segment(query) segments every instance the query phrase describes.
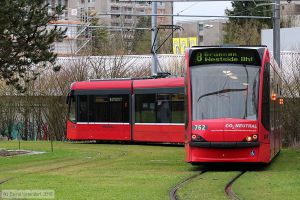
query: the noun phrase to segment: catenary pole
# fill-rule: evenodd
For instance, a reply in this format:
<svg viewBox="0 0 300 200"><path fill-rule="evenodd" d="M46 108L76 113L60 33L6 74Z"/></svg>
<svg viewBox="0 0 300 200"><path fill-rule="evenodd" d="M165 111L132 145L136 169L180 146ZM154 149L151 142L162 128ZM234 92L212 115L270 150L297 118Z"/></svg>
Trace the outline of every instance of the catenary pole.
<svg viewBox="0 0 300 200"><path fill-rule="evenodd" d="M280 67L281 67L280 54L280 0L274 0L273 9L273 52L274 58Z"/></svg>
<svg viewBox="0 0 300 200"><path fill-rule="evenodd" d="M152 15L151 19L152 29L151 39L152 47L151 51L152 57L152 62L151 75L153 76L157 75L157 70L158 62L156 53L157 45L157 31L158 33L157 26L157 2L152 2Z"/></svg>

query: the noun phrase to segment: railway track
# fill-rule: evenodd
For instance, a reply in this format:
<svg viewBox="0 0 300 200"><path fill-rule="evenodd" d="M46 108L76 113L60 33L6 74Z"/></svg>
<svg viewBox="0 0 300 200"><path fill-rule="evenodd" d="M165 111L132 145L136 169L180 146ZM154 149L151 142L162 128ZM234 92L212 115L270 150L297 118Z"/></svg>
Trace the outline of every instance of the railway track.
<svg viewBox="0 0 300 200"><path fill-rule="evenodd" d="M225 187L225 191L228 197L233 200L240 200L240 199L232 190L232 186L235 181L243 175L246 171L242 171L239 173L228 182Z"/></svg>
<svg viewBox="0 0 300 200"><path fill-rule="evenodd" d="M201 171L201 172L195 175L193 175L180 182L170 190L169 195L169 199L172 200L179 200L179 199L176 194L176 193L179 189L183 187L194 180L194 179L209 171ZM226 184L225 188L225 192L230 199L235 200L240 200L238 196L232 191L232 186L235 181L243 175L246 171L241 171L235 176Z"/></svg>
<svg viewBox="0 0 300 200"><path fill-rule="evenodd" d="M177 190L181 188L185 185L193 181L193 180L206 172L208 171L201 171L200 173L193 175L180 182L170 190L169 195L170 200L179 200L179 199L176 194Z"/></svg>
<svg viewBox="0 0 300 200"><path fill-rule="evenodd" d="M4 180L0 180L0 185L8 181L8 179Z"/></svg>

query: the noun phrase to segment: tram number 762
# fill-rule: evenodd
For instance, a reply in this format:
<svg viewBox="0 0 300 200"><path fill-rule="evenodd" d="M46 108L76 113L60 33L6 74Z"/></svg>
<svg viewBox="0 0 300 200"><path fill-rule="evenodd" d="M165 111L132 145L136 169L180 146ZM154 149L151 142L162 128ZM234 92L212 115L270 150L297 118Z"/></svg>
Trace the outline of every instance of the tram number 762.
<svg viewBox="0 0 300 200"><path fill-rule="evenodd" d="M193 128L193 130L207 130L208 128L208 126L206 125L194 125Z"/></svg>

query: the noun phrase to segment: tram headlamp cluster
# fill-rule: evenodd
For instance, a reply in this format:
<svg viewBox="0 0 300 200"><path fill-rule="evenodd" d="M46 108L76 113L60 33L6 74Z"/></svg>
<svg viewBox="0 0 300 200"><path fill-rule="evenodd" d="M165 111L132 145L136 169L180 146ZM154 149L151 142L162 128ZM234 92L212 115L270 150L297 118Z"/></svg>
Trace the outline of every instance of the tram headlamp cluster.
<svg viewBox="0 0 300 200"><path fill-rule="evenodd" d="M284 104L284 100L285 99L281 98L279 100L279 105L283 105Z"/></svg>
<svg viewBox="0 0 300 200"><path fill-rule="evenodd" d="M249 142L256 142L258 139L258 135L256 134L252 134L254 135L250 135L245 138L244 141Z"/></svg>
<svg viewBox="0 0 300 200"><path fill-rule="evenodd" d="M192 138L191 136L192 140L192 141L205 142L206 140L202 137L201 136L196 134L192 134Z"/></svg>

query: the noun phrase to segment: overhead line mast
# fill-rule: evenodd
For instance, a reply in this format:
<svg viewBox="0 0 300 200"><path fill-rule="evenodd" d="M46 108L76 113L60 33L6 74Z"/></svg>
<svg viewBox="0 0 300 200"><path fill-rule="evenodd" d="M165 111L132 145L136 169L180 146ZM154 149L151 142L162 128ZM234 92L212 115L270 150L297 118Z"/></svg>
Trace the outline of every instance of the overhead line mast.
<svg viewBox="0 0 300 200"><path fill-rule="evenodd" d="M158 33L157 24L157 2L152 2L152 11L151 24L152 28L151 37L151 49L152 59L151 70L151 74L152 76L156 76L157 75L158 61L156 52L157 48L157 37Z"/></svg>
<svg viewBox="0 0 300 200"><path fill-rule="evenodd" d="M284 1L282 0L231 0L234 1L238 1L265 2L272 3L273 5L273 17L251 16L239 16L239 18L247 18L266 19L273 19L273 54L275 59L279 65L280 66L281 66L280 59L280 1ZM154 26L157 21L157 2L193 2L197 1L202 2L208 2L208 0L150 0L152 1L146 0L120 0L120 2L151 2L152 4L152 42L154 41L155 33L157 30ZM153 43L152 48L153 61L152 66L152 75L155 75L155 72L157 72L157 66L156 61L154 61L156 56L156 52L154 50L153 52L153 47L157 45L158 44ZM223 0L209 0L212 1L225 1ZM173 14L169 16L177 16ZM238 16L235 17L238 18Z"/></svg>
<svg viewBox="0 0 300 200"><path fill-rule="evenodd" d="M273 17L257 16L212 16L190 15L183 15L163 14L157 14L157 2L193 2L197 1L202 2L208 2L208 0L119 0L119 2L148 2L152 3L152 14L150 15L121 13L105 13L107 14L101 13L97 15L121 15L144 16L151 16L151 30L152 32L151 37L152 45L151 49L152 59L152 65L151 72L153 76L157 75L157 68L158 64L157 55L157 39L158 33L157 20L157 16L161 16L182 17L209 17L228 18L261 19L273 19L273 50L274 58L280 66L280 0L231 0L234 1L269 2L273 2ZM129 29L129 27L115 27L121 29ZM209 0L212 1L225 1L223 0ZM114 27L108 27L109 29ZM136 27L131 29L137 29ZM141 29L147 29L146 27ZM93 28L97 28L96 26Z"/></svg>

